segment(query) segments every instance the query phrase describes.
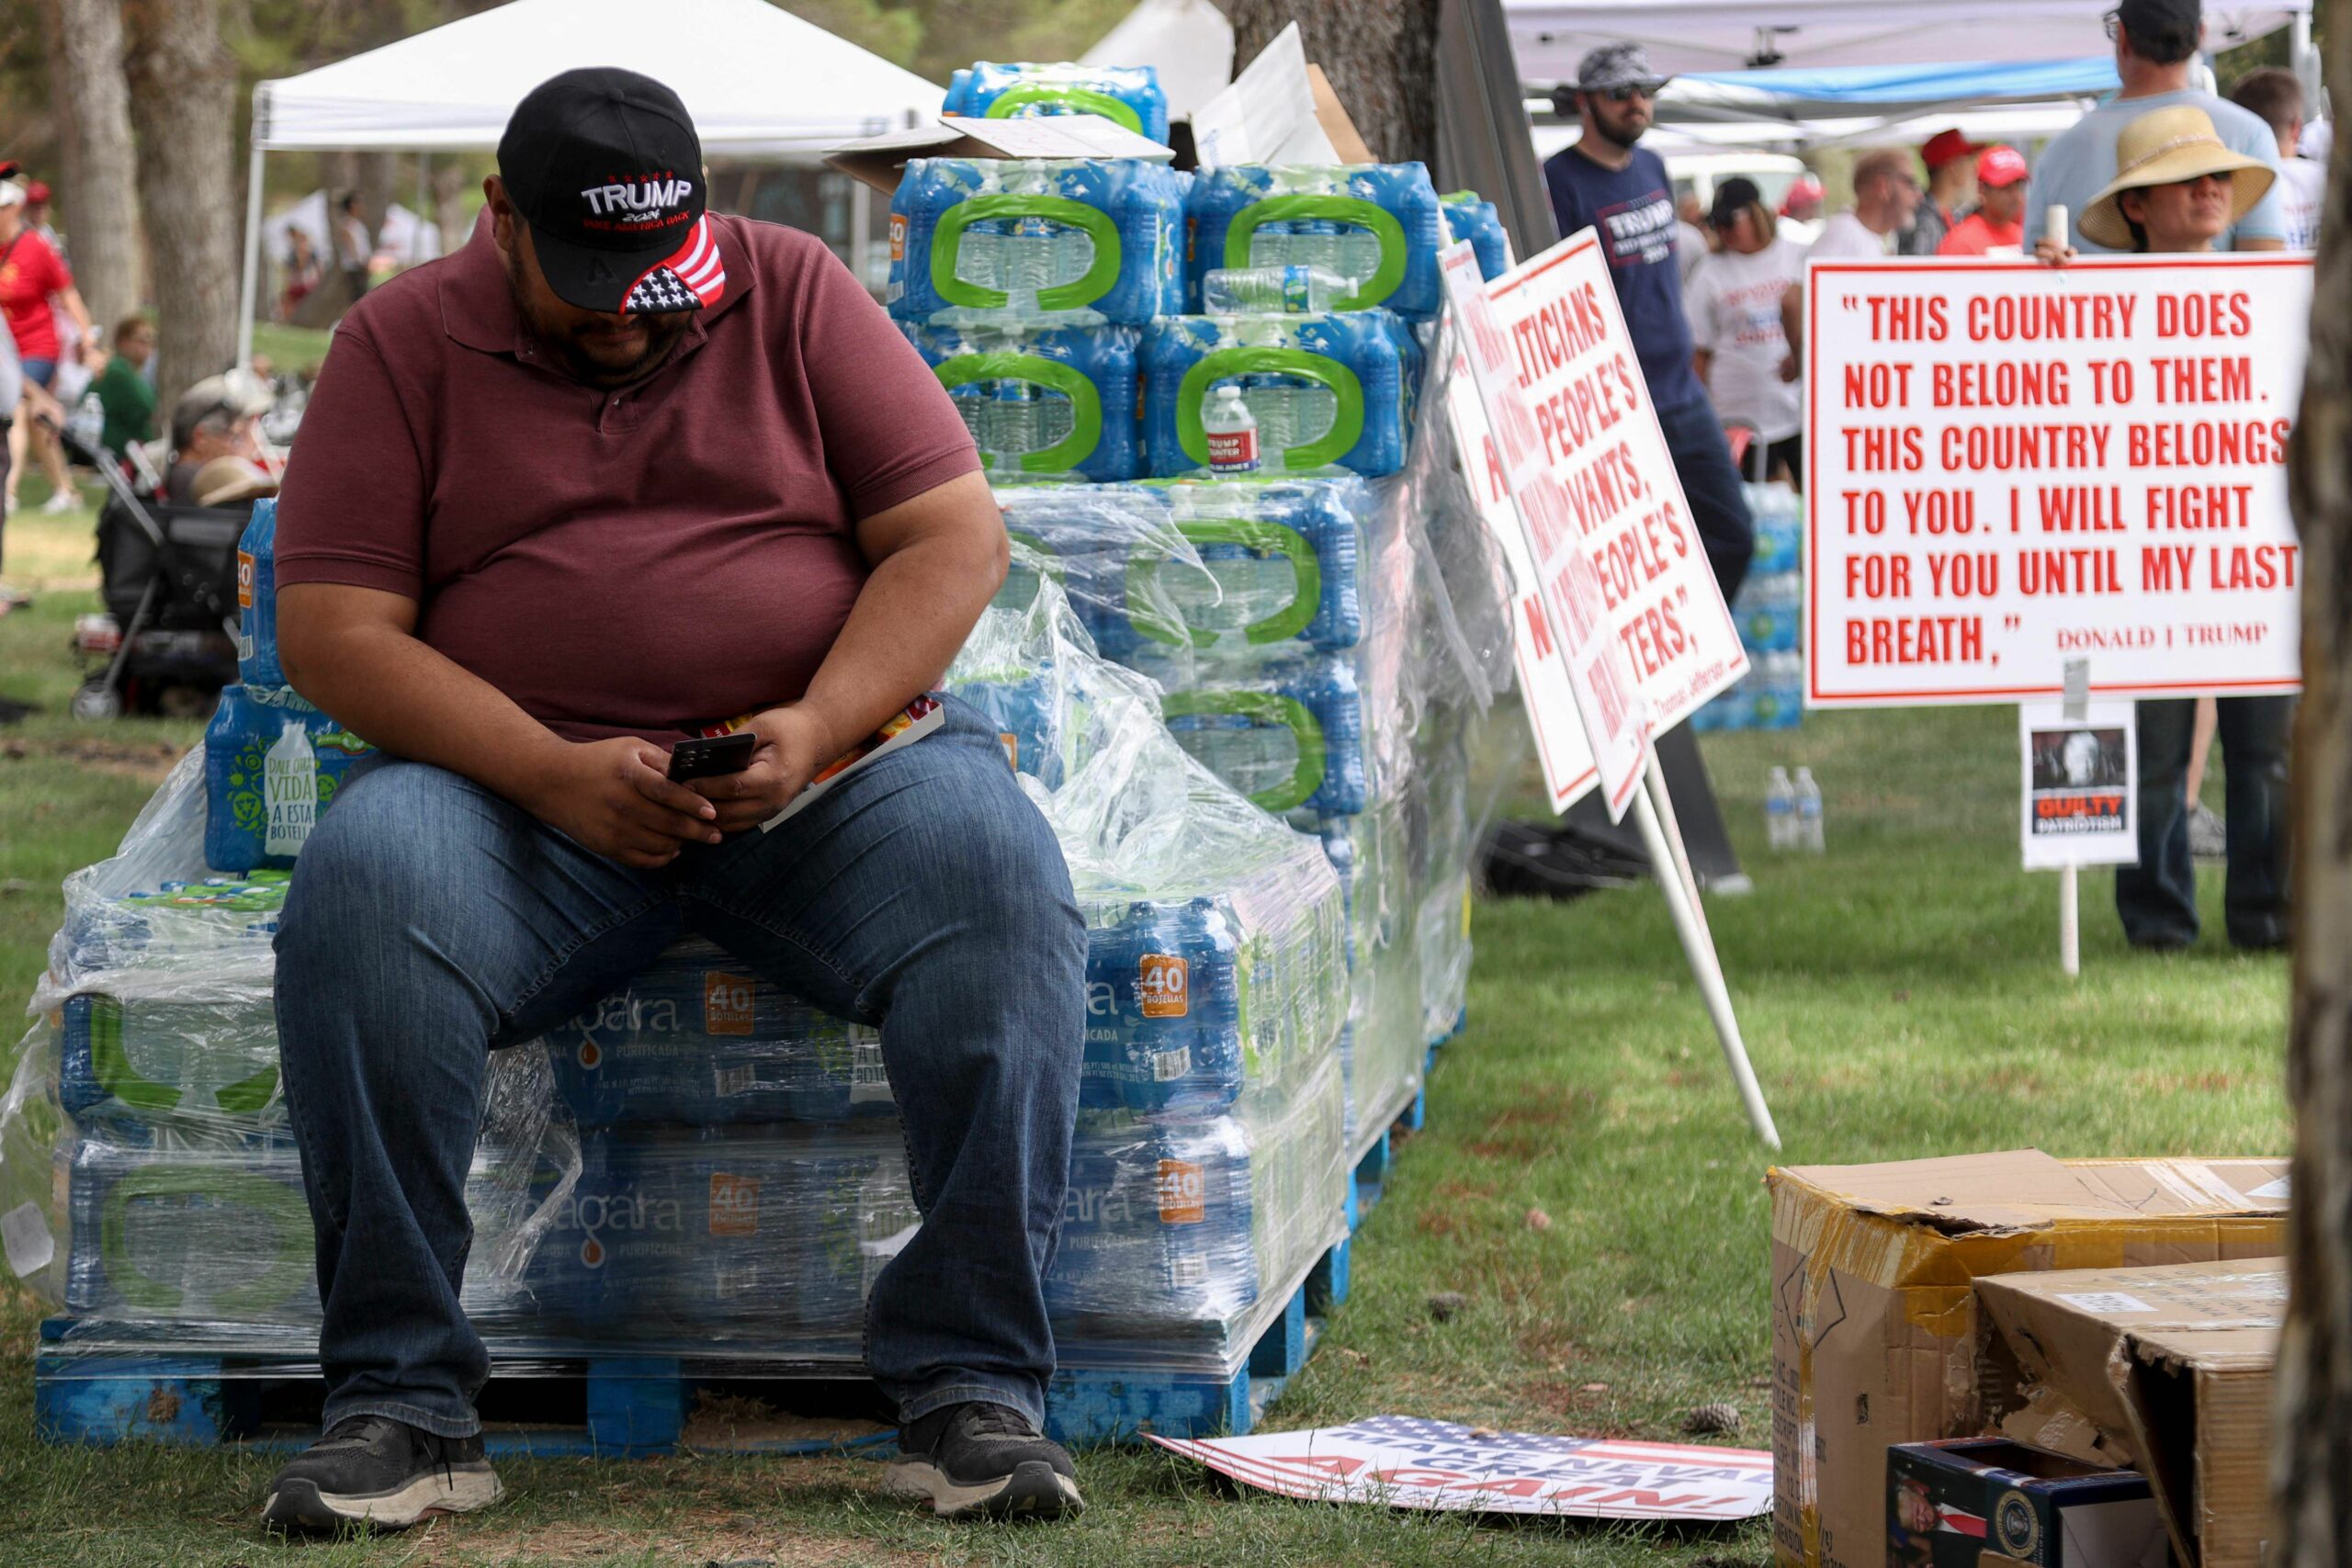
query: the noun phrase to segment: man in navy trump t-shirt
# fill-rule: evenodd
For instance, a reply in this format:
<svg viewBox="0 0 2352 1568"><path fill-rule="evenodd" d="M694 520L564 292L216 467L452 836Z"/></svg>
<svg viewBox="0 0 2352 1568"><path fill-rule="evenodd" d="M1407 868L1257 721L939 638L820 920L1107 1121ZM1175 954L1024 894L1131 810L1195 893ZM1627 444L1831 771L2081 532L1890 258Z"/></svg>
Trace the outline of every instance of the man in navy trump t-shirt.
<svg viewBox="0 0 2352 1568"><path fill-rule="evenodd" d="M1673 187L1661 158L1635 144L1651 123L1654 97L1664 83L1651 72L1641 45L1619 42L1594 50L1580 62L1577 83L1555 95L1564 115L1571 99L1582 123L1582 139L1549 160L1544 168L1559 230L1565 237L1591 226L1598 233L1653 402L1715 577L1727 602L1736 592L1753 550L1752 524L1721 426L1695 374L1693 344L1683 310Z"/></svg>

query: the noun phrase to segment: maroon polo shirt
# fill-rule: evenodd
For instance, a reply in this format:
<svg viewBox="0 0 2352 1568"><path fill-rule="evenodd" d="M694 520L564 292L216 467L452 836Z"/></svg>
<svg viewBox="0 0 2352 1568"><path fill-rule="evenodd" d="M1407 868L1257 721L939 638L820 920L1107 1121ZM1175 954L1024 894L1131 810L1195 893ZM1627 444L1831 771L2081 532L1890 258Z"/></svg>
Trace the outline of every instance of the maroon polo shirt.
<svg viewBox="0 0 2352 1568"><path fill-rule="evenodd" d="M821 241L789 228L713 215L727 276L722 300L696 316L671 361L646 382L609 393L571 381L523 328L486 219L462 251L372 289L342 321L297 437L278 510L276 581L345 583L398 593L420 604L416 636L574 740L632 734L671 743L695 724L798 699L838 635L868 572L853 525L981 466L953 403L913 348Z"/></svg>

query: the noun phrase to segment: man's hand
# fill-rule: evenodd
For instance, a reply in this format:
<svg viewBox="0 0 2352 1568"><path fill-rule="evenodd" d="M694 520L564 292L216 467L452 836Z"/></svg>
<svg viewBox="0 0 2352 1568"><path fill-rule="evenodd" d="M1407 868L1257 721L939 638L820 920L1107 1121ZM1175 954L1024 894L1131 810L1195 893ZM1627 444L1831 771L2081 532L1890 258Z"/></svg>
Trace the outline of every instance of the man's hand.
<svg viewBox="0 0 2352 1568"><path fill-rule="evenodd" d="M589 743L567 743L553 750L516 803L593 852L638 869L658 869L674 860L684 843L719 843L717 808L691 790L666 778L667 753L661 746L638 738L627 737Z"/></svg>
<svg viewBox="0 0 2352 1568"><path fill-rule="evenodd" d="M739 773L691 780L686 787L716 805L718 827L724 832L741 832L770 818L801 793L814 774L835 760L847 743L835 743L822 720L803 704L766 710L753 716L746 728L762 741L749 766Z"/></svg>

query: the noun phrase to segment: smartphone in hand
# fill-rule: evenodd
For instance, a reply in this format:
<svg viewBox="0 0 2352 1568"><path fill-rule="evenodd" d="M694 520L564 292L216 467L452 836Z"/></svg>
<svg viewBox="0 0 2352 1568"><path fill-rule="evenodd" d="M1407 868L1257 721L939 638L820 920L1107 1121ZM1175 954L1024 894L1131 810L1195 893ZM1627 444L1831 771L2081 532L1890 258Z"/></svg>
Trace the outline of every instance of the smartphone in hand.
<svg viewBox="0 0 2352 1568"><path fill-rule="evenodd" d="M741 772L749 766L761 741L755 733L746 730L712 738L694 739L681 742L671 751L667 775L670 781L683 783L695 778L719 776Z"/></svg>

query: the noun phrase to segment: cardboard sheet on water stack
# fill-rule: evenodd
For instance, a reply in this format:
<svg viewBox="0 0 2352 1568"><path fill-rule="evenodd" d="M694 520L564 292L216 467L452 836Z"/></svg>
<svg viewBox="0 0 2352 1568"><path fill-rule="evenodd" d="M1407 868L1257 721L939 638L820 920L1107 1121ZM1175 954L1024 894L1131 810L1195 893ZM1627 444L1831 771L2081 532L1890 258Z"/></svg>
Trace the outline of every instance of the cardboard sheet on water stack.
<svg viewBox="0 0 2352 1568"><path fill-rule="evenodd" d="M1886 1450L1891 1445L1974 1434L1987 1419L1987 1391L1979 1385L1977 1278L2088 1267L2122 1268L2268 1258L2284 1247L2284 1159L2059 1161L2035 1149L1894 1164L1776 1168L1767 1178L1773 1202L1772 1273L1774 1544L1778 1562L1807 1568L1884 1568Z"/></svg>

